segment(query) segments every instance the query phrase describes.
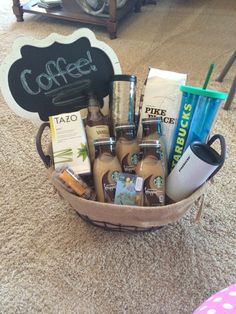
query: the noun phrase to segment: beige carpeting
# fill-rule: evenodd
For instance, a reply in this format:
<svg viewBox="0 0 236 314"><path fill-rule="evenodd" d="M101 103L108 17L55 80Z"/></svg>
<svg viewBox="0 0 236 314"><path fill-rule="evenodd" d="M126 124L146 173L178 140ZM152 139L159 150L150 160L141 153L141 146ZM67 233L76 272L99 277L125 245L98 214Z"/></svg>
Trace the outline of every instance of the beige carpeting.
<svg viewBox="0 0 236 314"><path fill-rule="evenodd" d="M221 110L214 131L224 134L228 144L228 157L225 166L215 178L215 182L209 189L200 225L193 225L195 211L190 211L177 223L168 226L157 232L142 234L127 234L108 232L84 223L63 199L62 200L48 181L46 172L36 152L34 138L38 127L14 115L0 95L0 165L1 169L0 220L0 313L14 313L105 314L122 313L137 314L189 314L208 297L218 290L236 281L236 161L236 113L234 109L228 112ZM95 31L97 37L110 45L118 56L124 73L132 73L138 75L139 85L138 94L147 72L148 66L188 73L188 83L200 86L210 63L214 62L216 66L210 87L228 91L236 70L236 63L222 85L214 81L225 63L236 48L236 0L160 0L156 6L150 5L143 7L142 13L129 16L119 27L117 39L111 41L103 28L90 27ZM0 62L11 50L12 44L16 38L23 35L44 38L52 32L56 32L66 35L83 26L82 24L66 22L25 14L25 23L16 23L11 10L12 1L1 1L0 14L0 43L1 47Z"/></svg>

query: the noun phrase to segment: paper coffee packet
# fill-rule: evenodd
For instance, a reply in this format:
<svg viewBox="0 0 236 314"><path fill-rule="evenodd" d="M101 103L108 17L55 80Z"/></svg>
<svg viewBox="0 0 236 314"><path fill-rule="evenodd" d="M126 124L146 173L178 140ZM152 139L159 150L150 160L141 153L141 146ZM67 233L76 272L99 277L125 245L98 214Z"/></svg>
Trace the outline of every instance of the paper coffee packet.
<svg viewBox="0 0 236 314"><path fill-rule="evenodd" d="M150 68L147 79L143 101L142 108L140 108L140 117L138 131L138 138L140 142L142 138L142 119L147 118L161 116L163 134L166 139L166 146L167 156L169 156L172 141L175 130L180 108L182 94L180 90L180 85L185 85L187 77L187 74L161 70L160 69Z"/></svg>
<svg viewBox="0 0 236 314"><path fill-rule="evenodd" d="M52 142L53 156L54 159L55 169L61 168L62 166L66 166L72 169L75 174L87 174L91 173L90 161L88 156L87 141L82 119L79 111L76 112L61 114L49 117L50 126Z"/></svg>

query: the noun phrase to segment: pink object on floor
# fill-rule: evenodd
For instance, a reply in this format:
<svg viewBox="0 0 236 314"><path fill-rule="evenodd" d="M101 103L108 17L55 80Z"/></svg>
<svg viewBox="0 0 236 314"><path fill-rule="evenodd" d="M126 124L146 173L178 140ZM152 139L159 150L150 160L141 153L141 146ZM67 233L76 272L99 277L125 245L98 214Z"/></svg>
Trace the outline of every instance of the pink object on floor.
<svg viewBox="0 0 236 314"><path fill-rule="evenodd" d="M208 299L193 312L193 314L236 314L236 284L234 284L218 292L212 296Z"/></svg>

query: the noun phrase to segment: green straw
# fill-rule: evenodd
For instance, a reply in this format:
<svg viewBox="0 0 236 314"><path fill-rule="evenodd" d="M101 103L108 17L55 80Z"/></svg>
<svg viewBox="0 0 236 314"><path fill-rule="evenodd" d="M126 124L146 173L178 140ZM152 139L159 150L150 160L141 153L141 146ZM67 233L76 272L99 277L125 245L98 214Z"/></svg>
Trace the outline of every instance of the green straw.
<svg viewBox="0 0 236 314"><path fill-rule="evenodd" d="M206 89L208 85L210 78L214 68L214 64L212 63L210 66L207 74L205 80L203 87L203 89Z"/></svg>

